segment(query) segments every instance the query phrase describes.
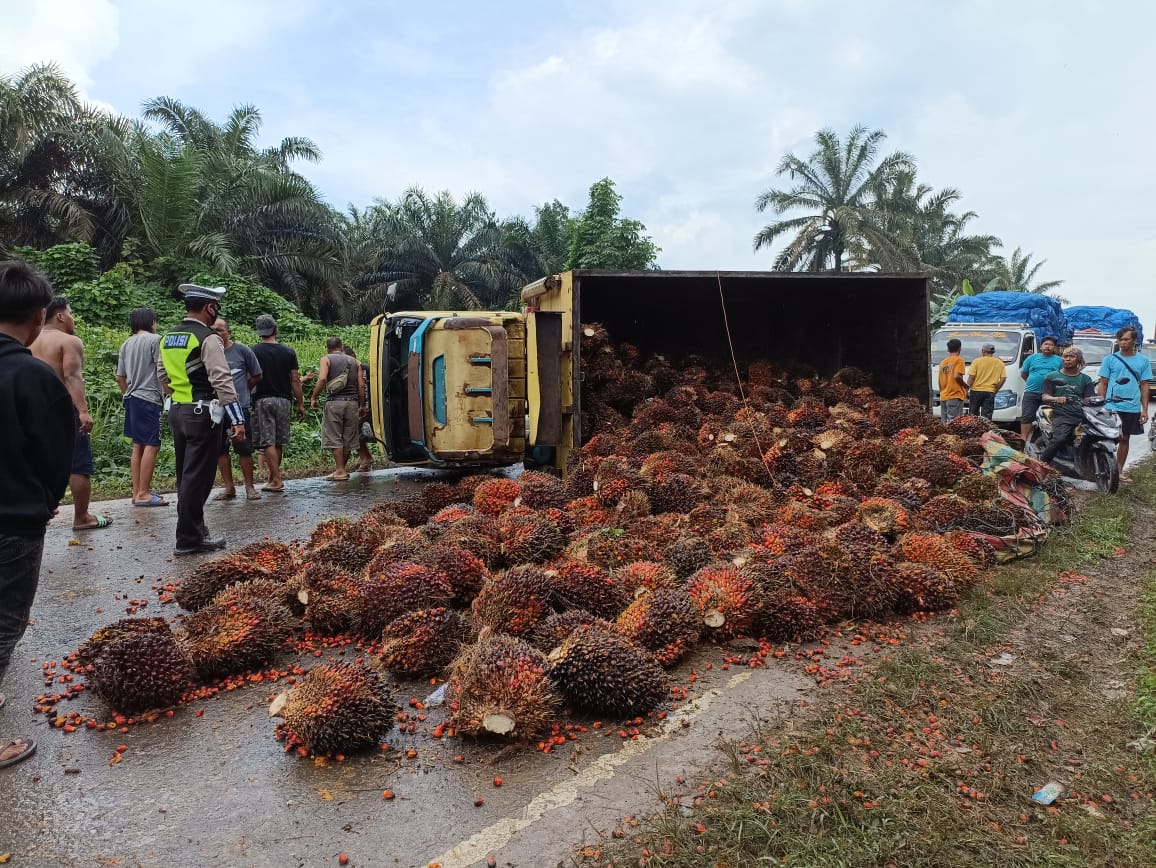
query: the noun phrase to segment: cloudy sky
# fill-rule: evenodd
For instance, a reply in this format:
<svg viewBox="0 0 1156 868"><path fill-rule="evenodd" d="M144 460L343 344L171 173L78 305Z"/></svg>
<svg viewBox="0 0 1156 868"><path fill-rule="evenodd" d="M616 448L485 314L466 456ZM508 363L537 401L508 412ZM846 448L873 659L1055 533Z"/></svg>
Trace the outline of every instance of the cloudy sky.
<svg viewBox="0 0 1156 868"><path fill-rule="evenodd" d="M581 209L590 183L610 175L624 198L624 214L641 219L662 249L663 268L770 268L771 254L752 252L751 238L764 221L752 205L786 151L809 154L814 131L825 126L842 133L859 123L888 132L888 146L914 154L924 183L958 188L980 219L972 226L1047 260L1040 277L1067 281L1061 292L1075 303L1127 306L1139 313L1149 335L1156 331L1156 295L1151 268L1156 256L1156 223L1146 202L1156 191L1153 166L1156 4L1017 0L1013 2L806 2L795 0L594 0L409 3L326 0L0 0L5 36L0 75L43 60L57 62L77 81L86 98L131 115L152 95L170 95L220 118L236 103L253 103L262 110L268 139L305 134L320 144L326 159L304 170L337 206L395 197L408 186L483 192L500 215L530 214L534 205L555 198Z"/></svg>

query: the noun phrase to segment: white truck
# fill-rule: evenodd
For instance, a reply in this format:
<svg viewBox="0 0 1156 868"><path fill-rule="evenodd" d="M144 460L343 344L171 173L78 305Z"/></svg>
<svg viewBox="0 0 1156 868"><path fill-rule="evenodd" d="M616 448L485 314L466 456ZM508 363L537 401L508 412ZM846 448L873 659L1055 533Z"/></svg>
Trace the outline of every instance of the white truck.
<svg viewBox="0 0 1156 868"><path fill-rule="evenodd" d="M932 412L937 417L941 415L938 372L939 365L948 354L947 343L950 339L959 339L962 345L960 354L968 366L981 355L981 347L988 342L995 346L995 356L1005 363L1007 380L995 396L993 422L1010 425L1019 421L1025 384L1019 372L1024 360L1036 351L1036 334L1028 324L1020 322L956 323L949 322L932 335L931 391L932 395Z"/></svg>

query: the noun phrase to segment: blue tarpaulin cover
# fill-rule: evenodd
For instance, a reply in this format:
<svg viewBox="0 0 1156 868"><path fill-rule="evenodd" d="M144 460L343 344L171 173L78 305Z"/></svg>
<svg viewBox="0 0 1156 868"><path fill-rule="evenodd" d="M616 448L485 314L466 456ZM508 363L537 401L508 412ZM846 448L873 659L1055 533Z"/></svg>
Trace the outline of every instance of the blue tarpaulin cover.
<svg viewBox="0 0 1156 868"><path fill-rule="evenodd" d="M1141 323L1136 314L1131 310L1100 306L1072 306L1062 310L1069 325L1073 330L1096 329L1103 332L1113 334L1126 325L1137 329L1139 343L1143 342L1144 338Z"/></svg>
<svg viewBox="0 0 1156 868"><path fill-rule="evenodd" d="M1036 335L1037 343L1047 336L1056 337L1062 345L1070 343L1072 330L1065 318L1059 302L1050 296L1019 292L1001 291L991 291L969 296L961 296L955 303L948 317L948 323L1019 322L1029 325Z"/></svg>

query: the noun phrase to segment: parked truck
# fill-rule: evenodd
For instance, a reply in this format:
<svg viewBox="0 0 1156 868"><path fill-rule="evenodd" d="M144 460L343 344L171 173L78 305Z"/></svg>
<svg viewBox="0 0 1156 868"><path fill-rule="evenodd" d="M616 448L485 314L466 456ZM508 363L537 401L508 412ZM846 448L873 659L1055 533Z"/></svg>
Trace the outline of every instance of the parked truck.
<svg viewBox="0 0 1156 868"><path fill-rule="evenodd" d="M825 377L848 365L870 372L876 391L886 397L911 395L930 403L926 372L929 359L929 280L924 274L805 273L686 271L626 272L575 270L542 279L522 289L522 312L412 311L382 314L371 322L370 377L373 431L395 463L447 468L507 466L521 462L564 470L570 453L583 443L581 350L584 324L599 322L617 340L632 343L644 356L657 353L676 359L695 354L730 365L732 348L739 365L756 359L809 365Z"/></svg>
<svg viewBox="0 0 1156 868"><path fill-rule="evenodd" d="M1143 330L1139 319L1132 310L1102 306L1072 306L1064 309L1064 316L1073 331L1072 343L1084 352L1086 372L1095 377L1104 358L1116 350L1115 335L1119 328L1129 326L1137 328L1138 346L1143 343Z"/></svg>
<svg viewBox="0 0 1156 868"><path fill-rule="evenodd" d="M961 341L961 355L968 365L981 356L981 347L989 342L995 346L995 356L1005 363L1006 382L995 397L993 421L1007 425L1018 423L1022 410L1024 379L1019 375L1023 362L1036 351L1045 337L1052 337L1065 344L1071 336L1058 301L1046 296L1014 292L996 291L961 297L949 313L947 323L932 336L931 384L933 415L941 416L937 366L948 355L947 342L953 338Z"/></svg>

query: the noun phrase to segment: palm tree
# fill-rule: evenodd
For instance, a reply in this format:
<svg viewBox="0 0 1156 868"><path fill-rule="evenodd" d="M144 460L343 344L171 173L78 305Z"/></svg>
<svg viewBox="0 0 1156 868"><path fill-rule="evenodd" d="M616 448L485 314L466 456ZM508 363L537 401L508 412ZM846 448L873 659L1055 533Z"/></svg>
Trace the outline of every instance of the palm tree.
<svg viewBox="0 0 1156 868"><path fill-rule="evenodd" d="M365 292L362 302L379 311L388 307L395 310L418 306L428 309L491 309L503 306L520 284L521 276L503 242L503 230L482 194L469 193L459 205L447 190L432 197L417 187L409 189L396 203L382 202L377 206L382 245L374 267L360 279Z"/></svg>
<svg viewBox="0 0 1156 868"><path fill-rule="evenodd" d="M989 258L985 264L984 272L987 279L982 291L1002 290L1038 294L1050 294L1064 284L1063 280L1036 282L1036 276L1047 260L1041 260L1033 265L1031 264L1032 254L1023 252L1018 246L1008 258L994 256ZM1065 299L1057 297L1062 303L1066 303Z"/></svg>
<svg viewBox="0 0 1156 868"><path fill-rule="evenodd" d="M138 121L120 132L119 144L109 141L108 160L120 194L131 206L133 223L146 255L172 258L193 257L225 275L247 271L294 300L305 310L341 304L338 223L316 189L290 166L295 159L318 160L321 153L309 139L287 137L274 147L261 149L254 144L261 125L260 113L253 106L237 106L220 125L196 110L166 96L146 102L143 116L159 126L159 130Z"/></svg>
<svg viewBox="0 0 1156 868"><path fill-rule="evenodd" d="M796 185L789 189L768 188L756 199L756 208L761 213L769 208L776 216L799 210L810 212L805 215L777 221L766 225L754 238L754 250L770 247L783 236L794 235L773 261L776 270L842 271L847 251L873 249L898 257L898 243L879 225L878 210L873 207L878 193L895 173L913 169L913 159L900 151L879 158L880 147L886 136L881 130L869 131L863 126L855 126L844 144L832 130L824 129L816 133L817 150L805 161L792 154L785 155L775 174L788 177Z"/></svg>
<svg viewBox="0 0 1156 868"><path fill-rule="evenodd" d="M94 242L105 259L119 253L123 216L110 196L109 180L102 170L99 142L103 129L117 120L81 103L74 87L55 65L41 64L0 79L0 246L29 245L39 247L70 241Z"/></svg>

